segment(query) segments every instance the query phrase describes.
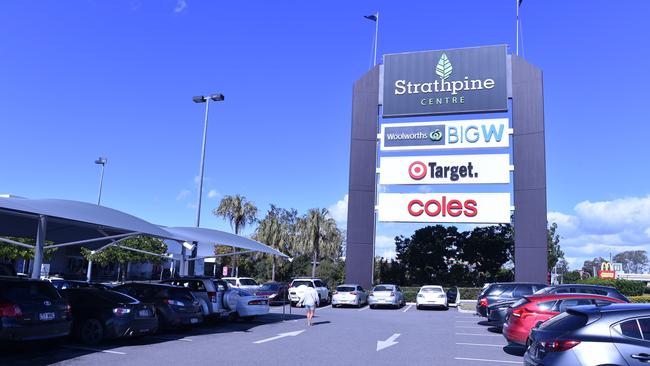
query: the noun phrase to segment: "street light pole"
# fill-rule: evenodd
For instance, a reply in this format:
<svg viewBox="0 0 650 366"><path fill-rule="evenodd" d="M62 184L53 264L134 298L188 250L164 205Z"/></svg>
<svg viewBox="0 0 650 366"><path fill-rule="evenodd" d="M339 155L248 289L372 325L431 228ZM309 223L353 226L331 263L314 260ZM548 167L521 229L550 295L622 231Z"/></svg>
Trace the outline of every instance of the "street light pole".
<svg viewBox="0 0 650 366"><path fill-rule="evenodd" d="M206 103L205 109L204 124L202 146L199 176L199 184L197 202L196 220L195 225L196 227L200 227L200 223L202 200L204 169L206 145L207 141L208 120L209 112L209 104L210 100L215 102L224 100L225 98L222 94L218 93L207 96L196 96L192 98L195 103ZM188 265L188 270L189 274L193 275L195 270L195 261L191 261ZM198 248L198 243L193 243L195 244L191 252L191 258L195 258L197 256ZM184 252L184 248L181 250Z"/></svg>
<svg viewBox="0 0 650 366"><path fill-rule="evenodd" d="M104 171L105 165L107 162L107 158L103 157L99 157L96 161L95 159L95 164L101 165L102 166L101 170L100 181L98 196L97 205L100 205L103 186ZM93 261L89 259L88 263L87 272L87 281L89 282L91 281L92 271L92 267Z"/></svg>

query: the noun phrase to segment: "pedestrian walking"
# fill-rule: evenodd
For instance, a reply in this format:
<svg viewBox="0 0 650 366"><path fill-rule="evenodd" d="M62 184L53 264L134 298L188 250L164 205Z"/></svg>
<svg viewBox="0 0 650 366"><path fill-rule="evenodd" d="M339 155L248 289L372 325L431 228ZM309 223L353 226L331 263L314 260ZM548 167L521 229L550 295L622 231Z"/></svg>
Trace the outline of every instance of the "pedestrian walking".
<svg viewBox="0 0 650 366"><path fill-rule="evenodd" d="M318 293L315 288L302 285L298 287L305 287L302 291L298 291L304 293L298 303L299 306L304 306L307 311L307 325L312 327L312 320L314 316L316 307L319 303L319 297Z"/></svg>

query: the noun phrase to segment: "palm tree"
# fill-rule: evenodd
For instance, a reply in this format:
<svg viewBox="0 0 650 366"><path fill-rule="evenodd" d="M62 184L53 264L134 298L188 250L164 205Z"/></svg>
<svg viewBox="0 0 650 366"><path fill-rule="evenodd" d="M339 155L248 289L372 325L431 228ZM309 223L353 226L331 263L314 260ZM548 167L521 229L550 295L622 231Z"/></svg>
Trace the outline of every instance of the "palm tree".
<svg viewBox="0 0 650 366"><path fill-rule="evenodd" d="M322 256L340 256L342 237L341 231L337 227L335 220L330 217L328 209L310 209L303 217L298 220L298 248L304 253L312 253L312 277L316 276L316 266L318 259Z"/></svg>
<svg viewBox="0 0 650 366"><path fill-rule="evenodd" d="M260 222L258 227L254 235L255 239L280 251L285 252L290 250L294 241L295 226L296 222L297 211L293 209L289 210L283 209L271 204L271 208ZM273 256L271 257L272 263L272 281L275 281L276 258Z"/></svg>
<svg viewBox="0 0 650 366"><path fill-rule="evenodd" d="M225 196L220 202L219 206L211 212L216 216L221 217L229 222L236 235L239 235L240 231L245 228L249 224L256 222L257 207L244 196L238 194L233 196ZM237 261L237 256L235 256L234 261L233 275L238 276ZM234 246L232 251L235 251Z"/></svg>

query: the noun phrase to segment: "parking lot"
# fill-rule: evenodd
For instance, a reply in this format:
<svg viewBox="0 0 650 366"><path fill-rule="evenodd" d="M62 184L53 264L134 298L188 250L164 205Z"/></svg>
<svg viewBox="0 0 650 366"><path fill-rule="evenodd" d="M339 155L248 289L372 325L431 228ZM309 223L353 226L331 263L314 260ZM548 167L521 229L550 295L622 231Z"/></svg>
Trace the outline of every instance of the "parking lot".
<svg viewBox="0 0 650 366"><path fill-rule="evenodd" d="M447 311L431 310L416 310L414 306L408 305L400 309L338 308L327 306L317 310L314 327L307 327L303 309L292 309L291 315L287 306L283 321L283 307L273 307L270 314L248 322L223 322L209 323L186 331L108 342L96 347L87 347L65 340L58 344L52 342L23 345L2 346L0 365L150 365L183 364L209 365L312 364L340 365L361 364L392 365L400 364L417 365L511 365L522 364L522 349L508 347L502 335L480 323L483 319L472 314L462 313L453 308Z"/></svg>

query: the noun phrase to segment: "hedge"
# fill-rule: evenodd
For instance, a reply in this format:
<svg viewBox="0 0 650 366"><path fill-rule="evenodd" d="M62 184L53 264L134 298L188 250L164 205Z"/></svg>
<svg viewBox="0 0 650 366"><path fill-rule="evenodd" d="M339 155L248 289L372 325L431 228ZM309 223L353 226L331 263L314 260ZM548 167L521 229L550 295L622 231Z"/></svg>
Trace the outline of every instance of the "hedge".
<svg viewBox="0 0 650 366"><path fill-rule="evenodd" d="M632 296L628 297L631 303L650 303L650 295L643 295L639 296Z"/></svg>
<svg viewBox="0 0 650 366"><path fill-rule="evenodd" d="M645 287L646 287L645 282L634 281L621 279L609 279L591 278L580 280L576 283L585 284L598 285L616 287L624 296L638 296L643 295Z"/></svg>
<svg viewBox="0 0 650 366"><path fill-rule="evenodd" d="M461 300L473 300L477 299L479 293L481 292L482 288L466 288L461 287L459 288L460 296ZM415 302L417 294L420 288L421 287L400 287L405 297L407 302ZM450 288L444 288L445 292Z"/></svg>

